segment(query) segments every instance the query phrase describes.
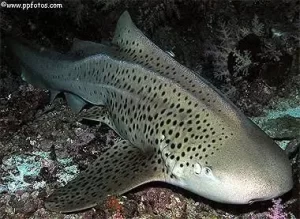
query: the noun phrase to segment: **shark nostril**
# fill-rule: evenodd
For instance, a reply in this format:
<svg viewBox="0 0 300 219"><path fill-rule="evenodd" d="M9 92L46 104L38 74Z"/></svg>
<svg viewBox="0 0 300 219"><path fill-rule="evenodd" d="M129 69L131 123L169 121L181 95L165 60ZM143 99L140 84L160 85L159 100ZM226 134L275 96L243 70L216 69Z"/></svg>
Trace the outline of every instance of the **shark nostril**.
<svg viewBox="0 0 300 219"><path fill-rule="evenodd" d="M249 200L248 203L250 205L257 201L257 199L251 199L253 200Z"/></svg>
<svg viewBox="0 0 300 219"><path fill-rule="evenodd" d="M250 205L254 203L255 202L261 201L265 199L252 199L248 201L249 206Z"/></svg>

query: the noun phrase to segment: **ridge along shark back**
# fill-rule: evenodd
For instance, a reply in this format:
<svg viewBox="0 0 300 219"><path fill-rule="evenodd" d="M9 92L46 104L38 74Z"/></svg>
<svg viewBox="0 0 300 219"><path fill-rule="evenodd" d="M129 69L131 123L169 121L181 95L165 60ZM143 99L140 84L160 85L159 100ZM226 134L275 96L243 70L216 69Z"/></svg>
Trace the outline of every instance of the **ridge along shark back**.
<svg viewBox="0 0 300 219"><path fill-rule="evenodd" d="M245 204L274 198L288 192L293 186L290 162L282 149L269 137L244 115L225 97L210 84L187 68L180 64L150 41L133 23L127 11L119 19L111 46L85 41L76 40L70 52L64 55L52 52L33 50L13 40L8 41L8 45L20 61L23 78L30 83L50 90L53 98L60 92L64 93L69 104L74 111L79 112L87 102L95 106L80 114L82 118L98 121L107 124L124 139L106 151L92 164L64 187L57 189L46 201L46 207L51 210L62 212L73 212L93 207L105 200L110 195L121 195L142 184L153 181L160 181L181 187L204 197L218 202L236 204Z"/></svg>

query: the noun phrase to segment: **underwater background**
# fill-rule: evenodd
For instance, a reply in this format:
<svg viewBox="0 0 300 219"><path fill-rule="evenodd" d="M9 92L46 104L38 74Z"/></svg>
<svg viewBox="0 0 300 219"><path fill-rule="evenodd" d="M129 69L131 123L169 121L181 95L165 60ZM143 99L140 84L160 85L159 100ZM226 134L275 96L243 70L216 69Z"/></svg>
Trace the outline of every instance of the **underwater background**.
<svg viewBox="0 0 300 219"><path fill-rule="evenodd" d="M170 218L300 218L300 181L299 177L300 159L299 151L300 139L300 74L299 70L300 58L300 23L299 19L300 1L292 0L265 1L169 0L118 0L4 1L0 1L0 42L1 46L0 73L0 218ZM66 104L65 100L58 98L50 106L48 92L34 87L22 81L19 73L12 70L9 64L2 39L7 36L16 36L57 51L66 52L71 46L74 38L98 42L111 40L119 17L124 10L129 11L135 24L156 44L171 55L182 64L190 68L208 80L224 93L249 117L279 144L288 154L293 168L294 184L293 190L278 199L243 206L219 204L175 187L155 183L143 186L120 197L113 197L105 204L81 213L65 215L45 210L42 202L56 187L64 185L105 150L119 140L118 136L105 125L82 123ZM40 4L57 4L55 8L42 8ZM12 8L11 4L19 4L24 8Z"/></svg>

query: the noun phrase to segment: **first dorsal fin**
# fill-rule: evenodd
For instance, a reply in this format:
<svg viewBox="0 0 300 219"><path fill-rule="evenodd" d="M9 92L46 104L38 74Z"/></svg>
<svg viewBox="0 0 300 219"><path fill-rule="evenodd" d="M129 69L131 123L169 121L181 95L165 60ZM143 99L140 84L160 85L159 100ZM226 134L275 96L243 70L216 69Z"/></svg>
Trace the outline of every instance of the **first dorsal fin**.
<svg viewBox="0 0 300 219"><path fill-rule="evenodd" d="M165 77L170 79L179 84L185 89L198 99L201 99L203 103L218 113L217 111L222 108L226 108L227 110L226 116L230 119L237 120L237 115L241 115L239 110L231 103L231 101L222 94L211 84L199 75L182 65L157 46L140 31L133 22L128 12L126 10L119 18L112 43L119 47L120 56L122 59L142 65L147 68L159 73Z"/></svg>
<svg viewBox="0 0 300 219"><path fill-rule="evenodd" d="M112 43L119 47L120 55L122 57L126 60L134 62L142 65L145 67L150 68L155 70L159 70L163 75L165 71L161 71L163 67L162 63L164 62L166 66L167 65L172 65L179 64L166 53L157 46L140 31L133 22L127 10L120 17L118 21Z"/></svg>

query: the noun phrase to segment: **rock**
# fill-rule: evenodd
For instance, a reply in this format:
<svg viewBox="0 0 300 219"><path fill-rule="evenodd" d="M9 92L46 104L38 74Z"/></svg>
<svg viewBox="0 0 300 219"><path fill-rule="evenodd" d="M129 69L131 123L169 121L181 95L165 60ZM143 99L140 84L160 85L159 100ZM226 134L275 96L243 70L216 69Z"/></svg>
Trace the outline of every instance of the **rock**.
<svg viewBox="0 0 300 219"><path fill-rule="evenodd" d="M288 140L295 139L300 136L300 118L298 118L291 116L287 115L285 116L280 117L273 119L272 119L265 121L262 125L264 130L273 138L277 139Z"/></svg>
<svg viewBox="0 0 300 219"><path fill-rule="evenodd" d="M286 148L285 151L289 157L291 157L296 154L298 150L299 152L300 142L300 137L298 138L293 140L288 143Z"/></svg>

